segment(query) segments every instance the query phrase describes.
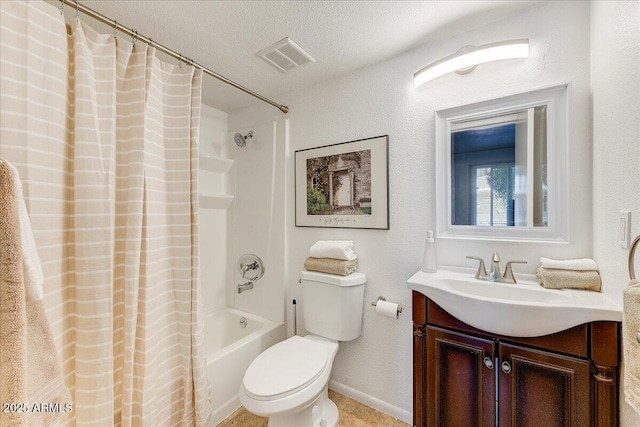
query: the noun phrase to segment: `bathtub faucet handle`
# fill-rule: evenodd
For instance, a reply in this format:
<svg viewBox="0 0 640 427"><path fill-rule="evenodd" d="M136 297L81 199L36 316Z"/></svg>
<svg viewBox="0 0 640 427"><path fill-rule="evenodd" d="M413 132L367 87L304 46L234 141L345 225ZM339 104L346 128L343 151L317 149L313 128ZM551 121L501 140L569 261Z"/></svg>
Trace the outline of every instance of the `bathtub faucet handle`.
<svg viewBox="0 0 640 427"><path fill-rule="evenodd" d="M245 276L247 272L251 270L255 270L259 268L259 267L258 263L254 261L254 262L247 264L245 264L242 268L242 278L246 278Z"/></svg>
<svg viewBox="0 0 640 427"><path fill-rule="evenodd" d="M239 258L237 266L239 275L240 275L241 279L251 281L256 281L263 277L265 271L264 264L260 258L256 255L252 254L244 254Z"/></svg>

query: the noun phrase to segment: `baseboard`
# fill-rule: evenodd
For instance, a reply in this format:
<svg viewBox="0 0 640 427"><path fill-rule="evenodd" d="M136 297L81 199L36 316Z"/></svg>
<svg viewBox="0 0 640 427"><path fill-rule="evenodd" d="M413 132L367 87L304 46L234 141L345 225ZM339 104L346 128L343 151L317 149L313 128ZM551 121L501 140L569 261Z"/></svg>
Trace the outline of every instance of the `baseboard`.
<svg viewBox="0 0 640 427"><path fill-rule="evenodd" d="M330 379L329 384L329 388L352 399L357 401L391 416L409 424L412 425L413 421L413 416L412 412L399 408L377 398Z"/></svg>
<svg viewBox="0 0 640 427"><path fill-rule="evenodd" d="M242 406L237 394L234 397L222 405L217 410L213 412L210 420L207 427L214 427L218 426L218 425Z"/></svg>

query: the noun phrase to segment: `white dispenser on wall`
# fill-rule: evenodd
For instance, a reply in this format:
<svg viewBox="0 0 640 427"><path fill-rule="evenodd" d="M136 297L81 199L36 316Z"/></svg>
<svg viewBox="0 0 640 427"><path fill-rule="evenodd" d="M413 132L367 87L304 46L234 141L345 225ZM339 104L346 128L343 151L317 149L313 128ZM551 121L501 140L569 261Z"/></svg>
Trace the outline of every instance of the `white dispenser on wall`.
<svg viewBox="0 0 640 427"><path fill-rule="evenodd" d="M433 273L437 272L437 261L436 246L434 238L434 234L432 230L428 230L427 233L425 243L422 271L429 273Z"/></svg>

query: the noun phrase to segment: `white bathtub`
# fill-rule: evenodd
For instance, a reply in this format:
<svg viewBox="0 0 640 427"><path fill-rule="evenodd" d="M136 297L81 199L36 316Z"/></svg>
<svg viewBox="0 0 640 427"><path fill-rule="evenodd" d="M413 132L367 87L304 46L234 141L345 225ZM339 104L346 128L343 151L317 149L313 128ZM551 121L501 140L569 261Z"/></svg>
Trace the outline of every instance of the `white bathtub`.
<svg viewBox="0 0 640 427"><path fill-rule="evenodd" d="M213 415L208 427L214 427L241 406L238 396L238 392L245 372L251 362L264 350L286 338L286 323L278 323L244 312L230 308L225 308L205 315L205 338L207 354L207 372L212 388L212 397ZM247 326L243 328L240 322L242 317L246 318Z"/></svg>

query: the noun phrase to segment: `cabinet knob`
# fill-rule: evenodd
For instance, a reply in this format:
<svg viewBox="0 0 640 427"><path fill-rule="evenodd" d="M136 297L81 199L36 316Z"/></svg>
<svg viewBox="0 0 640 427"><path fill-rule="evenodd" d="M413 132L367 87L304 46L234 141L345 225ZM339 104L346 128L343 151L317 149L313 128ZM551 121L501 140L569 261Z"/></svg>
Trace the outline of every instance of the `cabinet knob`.
<svg viewBox="0 0 640 427"><path fill-rule="evenodd" d="M509 374L511 371L511 366L508 361L503 361L501 365L502 371L507 374Z"/></svg>
<svg viewBox="0 0 640 427"><path fill-rule="evenodd" d="M636 333L636 339L639 344L640 342L640 331L639 329Z"/></svg>
<svg viewBox="0 0 640 427"><path fill-rule="evenodd" d="M486 357L486 355L483 359L484 365L489 369L493 369L494 366L493 363L492 359L490 357Z"/></svg>

